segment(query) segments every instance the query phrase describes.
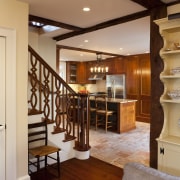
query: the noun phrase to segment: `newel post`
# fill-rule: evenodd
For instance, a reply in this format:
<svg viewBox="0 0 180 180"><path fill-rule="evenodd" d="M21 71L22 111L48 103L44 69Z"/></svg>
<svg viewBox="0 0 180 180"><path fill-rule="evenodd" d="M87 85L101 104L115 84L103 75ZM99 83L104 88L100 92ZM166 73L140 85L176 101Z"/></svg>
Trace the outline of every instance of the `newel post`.
<svg viewBox="0 0 180 180"><path fill-rule="evenodd" d="M84 93L79 93L78 96L78 110L77 127L77 140L75 146L76 154L76 158L81 159L88 159L89 157L89 152L90 148L89 141L89 116L89 99L88 94Z"/></svg>

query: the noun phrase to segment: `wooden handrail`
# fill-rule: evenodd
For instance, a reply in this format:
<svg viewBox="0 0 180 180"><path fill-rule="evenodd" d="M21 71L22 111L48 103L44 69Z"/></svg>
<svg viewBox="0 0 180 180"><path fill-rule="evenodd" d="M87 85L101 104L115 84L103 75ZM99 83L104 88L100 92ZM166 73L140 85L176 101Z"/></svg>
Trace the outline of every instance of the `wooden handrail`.
<svg viewBox="0 0 180 180"><path fill-rule="evenodd" d="M28 45L28 49L31 53L32 54L40 61L42 65L46 67L53 75L54 76L60 81L61 81L61 82L72 94L76 94L76 92L62 79L49 65L40 57L38 53L35 52L37 51L35 51L29 46Z"/></svg>
<svg viewBox="0 0 180 180"><path fill-rule="evenodd" d="M62 132L65 132L65 137L64 141L68 141L76 138L75 149L82 151L86 151L90 149L89 142L89 100L88 95L84 94L77 94L57 73L36 53L29 45L28 49L29 51L29 69L28 73L29 81L29 108L31 109L30 114L38 112L43 112L43 119L48 123L54 123L54 129L52 133L54 134Z"/></svg>

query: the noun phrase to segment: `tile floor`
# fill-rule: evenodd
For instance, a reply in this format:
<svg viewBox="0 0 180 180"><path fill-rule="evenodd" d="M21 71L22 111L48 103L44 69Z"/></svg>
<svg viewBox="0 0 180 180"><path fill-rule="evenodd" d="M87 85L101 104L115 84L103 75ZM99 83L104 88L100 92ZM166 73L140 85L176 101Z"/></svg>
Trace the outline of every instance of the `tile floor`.
<svg viewBox="0 0 180 180"><path fill-rule="evenodd" d="M136 129L123 133L119 134L112 132L108 131L107 133L102 129L98 129L96 132L93 127L91 128L90 133L90 134L91 156L99 159L119 167L123 168L123 167L126 163L131 161L136 162L140 162L148 166L149 166L149 142L150 130L150 126L148 123L136 122Z"/></svg>

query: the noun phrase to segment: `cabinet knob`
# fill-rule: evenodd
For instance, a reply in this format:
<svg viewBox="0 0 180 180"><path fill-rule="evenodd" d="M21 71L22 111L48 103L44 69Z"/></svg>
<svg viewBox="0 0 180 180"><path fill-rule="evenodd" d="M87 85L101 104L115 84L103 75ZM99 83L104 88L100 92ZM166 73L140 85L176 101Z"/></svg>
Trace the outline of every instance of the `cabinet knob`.
<svg viewBox="0 0 180 180"><path fill-rule="evenodd" d="M160 148L160 154L164 154L164 148Z"/></svg>

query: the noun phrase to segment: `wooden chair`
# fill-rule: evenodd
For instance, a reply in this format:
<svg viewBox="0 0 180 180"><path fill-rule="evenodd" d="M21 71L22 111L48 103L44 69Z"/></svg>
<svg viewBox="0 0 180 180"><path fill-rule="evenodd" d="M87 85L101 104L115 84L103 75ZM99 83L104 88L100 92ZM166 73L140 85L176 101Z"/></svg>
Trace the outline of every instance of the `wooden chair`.
<svg viewBox="0 0 180 180"><path fill-rule="evenodd" d="M100 95L101 96L96 96L95 100L96 108L96 131L99 125L100 126L105 126L105 130L107 133L107 129L113 126L113 122L109 120L109 116L111 116L115 114L115 111L109 110L108 109L107 99L106 96Z"/></svg>
<svg viewBox="0 0 180 180"><path fill-rule="evenodd" d="M56 168L58 173L58 178L60 175L60 162L59 151L61 150L59 147L51 146L48 145L48 140L47 123L45 122L37 122L39 123L28 124L28 144L29 162L29 171L30 175L32 172L30 169L31 164L37 168L37 172L41 170L40 165L40 164L43 160L45 163L45 171L47 167L47 166L54 168ZM49 166L48 161L47 163L49 157L51 159L56 162L57 162L57 166L55 167L51 165L52 166ZM54 153L56 153L56 158L55 158L51 155ZM34 161L34 158L36 158L36 161ZM31 155L31 160L30 158Z"/></svg>

